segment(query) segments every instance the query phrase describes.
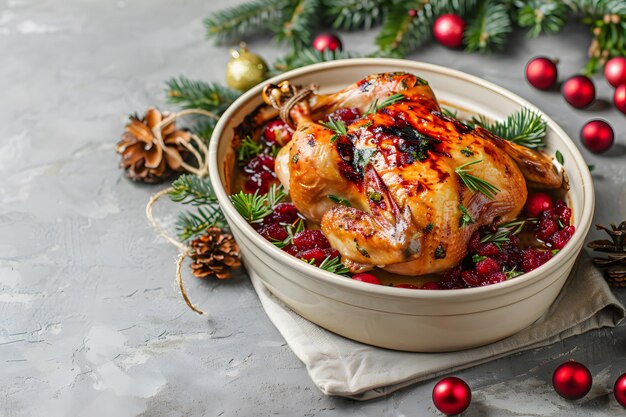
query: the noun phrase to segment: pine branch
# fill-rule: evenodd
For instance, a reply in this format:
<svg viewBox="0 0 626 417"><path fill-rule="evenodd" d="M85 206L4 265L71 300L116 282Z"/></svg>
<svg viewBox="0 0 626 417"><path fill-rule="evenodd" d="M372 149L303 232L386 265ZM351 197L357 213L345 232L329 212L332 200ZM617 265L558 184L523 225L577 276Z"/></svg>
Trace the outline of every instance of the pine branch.
<svg viewBox="0 0 626 417"><path fill-rule="evenodd" d="M211 137L217 122L213 118L206 118L198 119L192 126L190 130L199 137L207 144L209 143Z"/></svg>
<svg viewBox="0 0 626 417"><path fill-rule="evenodd" d="M333 23L333 27L337 29L351 30L360 29L369 29L382 21L388 7L393 4L393 0L322 0L323 5L328 19L334 19Z"/></svg>
<svg viewBox="0 0 626 417"><path fill-rule="evenodd" d="M445 13L455 13L464 17L476 6L477 0L434 0L428 1L415 0L396 3L389 8L376 42L383 55L402 57L414 50L430 39L433 25L438 16ZM415 10L414 16L409 14L409 10Z"/></svg>
<svg viewBox="0 0 626 417"><path fill-rule="evenodd" d="M248 35L254 32L275 29L283 22L285 13L284 11L291 7L293 0L253 0L246 3L220 11L214 13L205 19L204 23L207 30L207 36L214 39L219 43L232 40L239 40Z"/></svg>
<svg viewBox="0 0 626 417"><path fill-rule="evenodd" d="M259 194L257 190L253 195L242 191L231 196L231 202L240 215L249 223L257 223L273 212L273 207L281 201L286 195L282 187L278 187L273 184L267 194Z"/></svg>
<svg viewBox="0 0 626 417"><path fill-rule="evenodd" d="M175 202L194 205L194 206L216 204L218 200L208 177L201 178L192 174L183 174L172 183L173 190L169 192L170 199Z"/></svg>
<svg viewBox="0 0 626 417"><path fill-rule="evenodd" d="M285 71L316 63L342 59L347 59L359 56L350 52L324 50L324 52L320 52L312 48L298 48L297 50L282 58L277 59L274 63L274 68L279 71Z"/></svg>
<svg viewBox="0 0 626 417"><path fill-rule="evenodd" d="M518 8L517 13L517 22L520 27L530 27L528 34L532 37L536 37L543 33L553 34L558 32L562 29L566 22L571 9L570 9L566 3L561 0L516 0L514 5Z"/></svg>
<svg viewBox="0 0 626 417"><path fill-rule="evenodd" d="M180 77L171 79L166 82L167 88L167 99L169 103L178 105L184 109L201 109L219 114L221 114L240 94L217 83L209 83L202 81L191 80L181 75Z"/></svg>
<svg viewBox="0 0 626 417"><path fill-rule="evenodd" d="M317 22L319 9L319 0L296 0L290 10L286 18L277 28L275 35L275 39L280 42L286 42L294 52L299 47L310 45L312 34Z"/></svg>
<svg viewBox="0 0 626 417"><path fill-rule="evenodd" d="M187 240L202 233L210 227L217 226L221 228L225 228L228 227L226 220L218 204L211 204L213 205L199 206L195 212L188 211L179 213L176 225L179 238L183 241Z"/></svg>
<svg viewBox="0 0 626 417"><path fill-rule="evenodd" d="M506 5L496 0L483 0L480 5L476 17L472 19L464 35L466 46L466 51L471 52L477 51L486 52L502 49L506 42L508 35L512 30L511 16Z"/></svg>
<svg viewBox="0 0 626 417"><path fill-rule="evenodd" d="M498 136L512 142L532 149L536 149L545 147L543 140L546 134L547 124L541 117L539 113L535 112L528 108L524 108L506 117L508 118L504 121L499 121L491 122L485 116L481 115L476 118L472 118L471 123L480 126Z"/></svg>
<svg viewBox="0 0 626 417"><path fill-rule="evenodd" d="M344 276L348 276L349 269L344 266L341 262L339 257L329 258L331 257L326 257L319 266L319 268L327 271L333 273Z"/></svg>

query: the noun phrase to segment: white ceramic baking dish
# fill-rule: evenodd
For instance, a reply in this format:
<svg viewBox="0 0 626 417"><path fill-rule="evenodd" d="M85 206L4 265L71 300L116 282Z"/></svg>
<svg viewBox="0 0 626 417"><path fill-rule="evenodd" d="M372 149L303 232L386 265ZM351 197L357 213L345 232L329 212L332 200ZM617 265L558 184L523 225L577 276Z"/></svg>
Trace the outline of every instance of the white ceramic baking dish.
<svg viewBox="0 0 626 417"><path fill-rule="evenodd" d="M283 252L262 237L241 217L230 203L229 192L224 185L230 183L233 152L231 145L234 127L261 102L263 84L250 89L226 111L215 129L210 146L209 162L211 180L224 213L241 250L245 266L250 274L258 276L274 295L303 317L333 332L364 343L397 350L429 352L451 351L484 345L507 337L530 325L545 313L559 294L581 249L593 215L594 195L590 173L585 162L573 142L561 128L545 114L542 115L548 123L547 152L553 155L557 149L562 153L571 188L569 196L576 232L566 247L545 265L529 273L505 282L478 288L455 290L412 290L367 284L336 275L307 264ZM319 84L321 92L335 92L373 72L404 71L416 74L429 82L438 99L442 102L496 119L501 118L525 106L538 110L527 101L498 86L468 74L435 65L405 60L381 59L352 59L316 64L285 73L267 81L274 83L289 79L294 84Z"/></svg>

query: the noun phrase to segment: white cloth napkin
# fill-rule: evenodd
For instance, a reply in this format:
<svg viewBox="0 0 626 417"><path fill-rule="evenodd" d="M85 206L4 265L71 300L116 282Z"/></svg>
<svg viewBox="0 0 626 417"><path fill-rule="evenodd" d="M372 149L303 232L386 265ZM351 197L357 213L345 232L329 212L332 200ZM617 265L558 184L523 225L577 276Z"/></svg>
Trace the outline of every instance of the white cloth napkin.
<svg viewBox="0 0 626 417"><path fill-rule="evenodd" d="M554 343L563 339L605 326L615 327L625 315L625 309L614 296L599 272L584 255L575 267L560 295L547 313L530 327L504 340L482 347L450 353L407 353L378 348L352 341L321 328L298 315L273 296L254 273L250 274L253 285L267 314L293 351L305 365L312 380L324 394L367 400L382 396L414 383L490 361L513 353Z"/></svg>

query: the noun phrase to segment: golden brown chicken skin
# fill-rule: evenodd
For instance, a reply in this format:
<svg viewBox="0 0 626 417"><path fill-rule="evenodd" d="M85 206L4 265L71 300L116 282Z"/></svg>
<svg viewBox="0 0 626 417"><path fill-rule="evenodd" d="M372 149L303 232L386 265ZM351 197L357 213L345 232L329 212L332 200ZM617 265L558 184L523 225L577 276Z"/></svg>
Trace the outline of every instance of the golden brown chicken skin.
<svg viewBox="0 0 626 417"><path fill-rule="evenodd" d="M292 140L282 148L277 158L277 176L289 191L292 201L306 218L319 224L333 247L341 253L343 261L353 272L368 270L377 266L391 272L407 275L419 275L444 271L458 264L466 254L469 238L478 227L497 221L509 221L518 216L527 198L526 174L536 184L559 187L562 180L545 155L507 142L480 128L474 129L442 114L434 95L427 83L414 75L403 73L387 73L370 76L335 94L313 97L296 105L289 113L297 127ZM358 107L364 114L375 100L381 103L394 94L402 94L393 102L375 107L363 117L348 126L346 135L339 134L319 123L320 113L340 107ZM456 171L464 167L470 174L491 184L497 189L491 196L469 189ZM472 222L460 222L464 209L471 216ZM344 204L339 204L328 196L340 197Z"/></svg>

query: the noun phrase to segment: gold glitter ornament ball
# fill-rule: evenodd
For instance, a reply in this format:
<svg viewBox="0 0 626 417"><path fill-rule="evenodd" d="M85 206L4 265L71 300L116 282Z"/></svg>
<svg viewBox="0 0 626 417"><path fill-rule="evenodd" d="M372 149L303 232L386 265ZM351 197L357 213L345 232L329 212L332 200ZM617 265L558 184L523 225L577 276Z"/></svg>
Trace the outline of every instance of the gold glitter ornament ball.
<svg viewBox="0 0 626 417"><path fill-rule="evenodd" d="M226 81L229 87L242 91L245 91L258 84L267 78L268 68L266 62L259 56L249 51L246 47L244 43L242 43L239 50L231 49L231 58L226 67Z"/></svg>

